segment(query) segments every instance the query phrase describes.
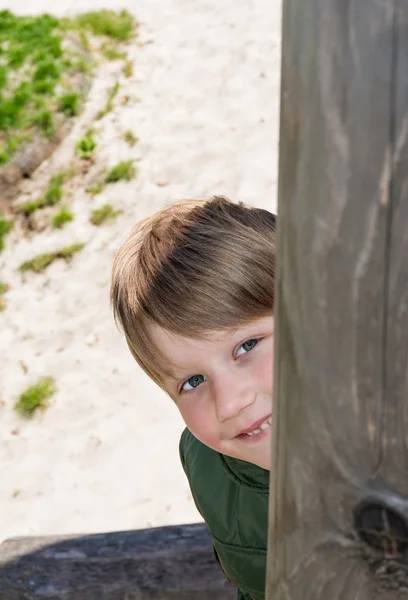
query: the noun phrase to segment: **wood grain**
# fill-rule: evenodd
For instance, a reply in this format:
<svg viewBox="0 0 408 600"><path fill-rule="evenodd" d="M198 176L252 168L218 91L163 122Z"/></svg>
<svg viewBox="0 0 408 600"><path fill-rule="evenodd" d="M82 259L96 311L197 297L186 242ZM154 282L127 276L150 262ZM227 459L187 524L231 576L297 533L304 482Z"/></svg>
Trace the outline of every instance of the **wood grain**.
<svg viewBox="0 0 408 600"><path fill-rule="evenodd" d="M283 12L282 76L276 305L275 374L275 424L271 486L267 598L275 600L392 600L408 597L408 561L404 537L408 529L408 41L408 4L402 0L285 0ZM357 531L356 518L362 515L368 531Z"/></svg>

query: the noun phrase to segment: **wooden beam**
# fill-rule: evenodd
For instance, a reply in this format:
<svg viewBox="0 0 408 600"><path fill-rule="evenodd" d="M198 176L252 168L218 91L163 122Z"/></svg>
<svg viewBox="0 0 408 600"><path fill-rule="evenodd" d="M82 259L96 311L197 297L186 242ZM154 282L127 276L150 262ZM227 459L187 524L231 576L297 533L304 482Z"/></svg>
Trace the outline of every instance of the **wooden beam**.
<svg viewBox="0 0 408 600"><path fill-rule="evenodd" d="M214 557L211 539L205 524L172 526L133 531L107 533L91 535L26 538L16 538L0 544L0 600L207 600L233 600L236 591L225 578Z"/></svg>
<svg viewBox="0 0 408 600"><path fill-rule="evenodd" d="M283 18L281 116L276 305L275 424L271 478L267 598L273 600L394 600L408 597L408 3L404 0L284 0Z"/></svg>

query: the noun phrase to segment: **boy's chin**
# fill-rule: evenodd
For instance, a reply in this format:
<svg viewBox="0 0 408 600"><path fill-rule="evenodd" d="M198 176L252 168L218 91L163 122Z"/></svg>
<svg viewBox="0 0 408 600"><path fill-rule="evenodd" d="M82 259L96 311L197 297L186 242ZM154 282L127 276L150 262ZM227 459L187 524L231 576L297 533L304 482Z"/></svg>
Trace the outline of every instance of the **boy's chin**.
<svg viewBox="0 0 408 600"><path fill-rule="evenodd" d="M234 458L248 462L257 466L263 469L270 471L271 465L271 449L269 444L265 444L263 448L260 448L256 451L252 450L252 452L243 452L231 453L230 456Z"/></svg>

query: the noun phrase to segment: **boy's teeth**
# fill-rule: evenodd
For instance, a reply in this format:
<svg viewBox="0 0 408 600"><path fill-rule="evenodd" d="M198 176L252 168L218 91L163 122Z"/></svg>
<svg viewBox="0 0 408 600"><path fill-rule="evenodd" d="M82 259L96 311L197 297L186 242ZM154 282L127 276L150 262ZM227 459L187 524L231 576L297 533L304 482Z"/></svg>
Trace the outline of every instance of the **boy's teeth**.
<svg viewBox="0 0 408 600"><path fill-rule="evenodd" d="M270 417L267 421L263 422L260 426L251 432L248 432L247 435L251 436L259 434L262 430L263 431L270 426L272 419L272 417Z"/></svg>

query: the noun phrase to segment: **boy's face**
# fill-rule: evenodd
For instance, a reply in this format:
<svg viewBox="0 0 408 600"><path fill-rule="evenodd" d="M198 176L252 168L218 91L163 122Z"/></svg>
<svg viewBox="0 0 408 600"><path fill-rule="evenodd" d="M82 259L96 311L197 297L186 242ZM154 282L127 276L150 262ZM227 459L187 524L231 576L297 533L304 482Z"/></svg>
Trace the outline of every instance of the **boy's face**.
<svg viewBox="0 0 408 600"><path fill-rule="evenodd" d="M175 364L174 378L166 378L166 389L175 401L188 428L202 443L223 454L249 462L269 470L271 457L271 429L273 370L273 347L274 325L273 315L250 322L236 330L213 331L206 340L196 340L176 335L156 326L152 328L153 341L164 355Z"/></svg>

